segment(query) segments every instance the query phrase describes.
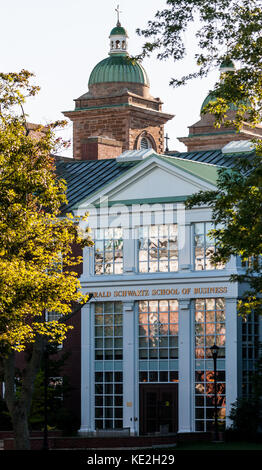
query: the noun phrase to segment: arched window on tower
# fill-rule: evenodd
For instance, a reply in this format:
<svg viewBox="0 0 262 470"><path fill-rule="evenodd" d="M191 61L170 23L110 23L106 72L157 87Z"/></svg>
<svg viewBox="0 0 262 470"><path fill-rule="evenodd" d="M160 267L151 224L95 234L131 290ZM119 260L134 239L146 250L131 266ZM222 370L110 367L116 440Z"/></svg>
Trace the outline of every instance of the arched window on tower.
<svg viewBox="0 0 262 470"><path fill-rule="evenodd" d="M149 139L145 137L142 137L141 141L140 142L140 150L142 150L152 148L152 145Z"/></svg>

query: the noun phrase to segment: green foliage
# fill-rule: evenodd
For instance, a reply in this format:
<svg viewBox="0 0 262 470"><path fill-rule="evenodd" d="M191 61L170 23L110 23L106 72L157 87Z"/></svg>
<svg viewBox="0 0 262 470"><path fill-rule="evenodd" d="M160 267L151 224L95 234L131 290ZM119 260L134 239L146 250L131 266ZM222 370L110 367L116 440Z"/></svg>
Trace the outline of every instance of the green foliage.
<svg viewBox="0 0 262 470"><path fill-rule="evenodd" d="M72 390L68 377L64 374L63 370L69 357L69 353L57 352L54 346L52 352L49 346L48 370L49 384L47 391L47 412L48 428L61 430L68 434L73 432L76 417L73 416L71 411L67 409L66 404ZM29 424L31 429L41 430L44 426L44 365L42 361L42 366L36 377L29 419ZM61 383L54 381L53 378L60 378L62 379Z"/></svg>
<svg viewBox="0 0 262 470"><path fill-rule="evenodd" d="M54 155L58 144L54 130L58 126L64 124L59 122L30 131L22 106L27 96L33 96L39 89L29 83L33 75L24 70L19 74L0 74L0 257L0 347L3 352L13 349L19 351L24 350L27 344L34 342L38 334L52 341L63 341L69 327L63 322L45 322L43 311L55 311L63 315L70 314L72 302L82 302L88 299L80 293L80 284L72 267L81 261L73 256L72 247L75 243L85 246L91 243L88 233L81 232L79 225L80 219L60 215L60 206L66 202L66 182L56 177ZM63 258L63 270L56 269Z"/></svg>
<svg viewBox="0 0 262 470"><path fill-rule="evenodd" d="M246 436L250 435L254 436L256 434L259 423L259 408L258 403L253 400L243 398L236 401L232 406L231 411L229 416L233 423L232 428L235 431L245 434Z"/></svg>
<svg viewBox="0 0 262 470"><path fill-rule="evenodd" d="M230 280L239 282L248 286L238 306L240 312L244 315L254 310L261 312L262 306L262 300L260 295L262 291L262 266L260 258L262 254L262 221L261 217L262 199L262 157L259 152L252 153L249 158L238 159L232 169L220 168L217 183L217 190L211 191L202 191L189 197L186 204L188 208L199 205L212 207L212 218L215 226L220 227L211 232L216 240L216 252L213 257L213 263L227 262L232 255L240 256L247 269L241 273L232 275Z"/></svg>
<svg viewBox="0 0 262 470"><path fill-rule="evenodd" d="M251 396L239 399L233 404L229 416L232 421L232 429L246 436L254 436L257 432L261 432L262 428L262 362L261 358L256 365L256 369L253 373L251 377L252 388L252 392Z"/></svg>
<svg viewBox="0 0 262 470"><path fill-rule="evenodd" d="M56 175L54 156L63 143L55 134L55 129L66 124L58 121L44 126L28 125L24 109L25 100L37 93L40 88L32 84L33 75L24 69L20 73L0 74L0 373L5 382L5 400L11 417L15 438L16 449L29 449L28 418L30 411L35 379L39 369L44 349L47 343L62 343L71 327L66 321L72 312L73 305L88 302L88 295L82 295L80 282L73 268L81 262L81 257L74 255L73 247L77 245L83 247L92 244L87 226L86 216L82 218L60 212L61 206L66 204L66 183ZM16 388L15 354L23 352L24 366ZM55 312L58 316L57 320L47 321L47 312Z"/></svg>
<svg viewBox="0 0 262 470"><path fill-rule="evenodd" d="M195 57L195 66L190 74L180 77L173 77L169 83L174 86L179 86L183 85L193 78L206 76L213 68L230 59L241 65L235 72L223 72L222 79L215 87L214 94L219 100L215 103L207 105L204 112L212 112L217 117L217 126L223 123L230 124L232 119L228 117L229 106L233 104L238 108L233 121L238 130L244 120L254 125L262 121L262 76L261 72L262 54L262 39L261 35L262 21L262 8L260 0L167 0L165 9L156 13L154 20L150 20L146 29L137 29L138 33L148 39L139 58L146 57L156 50L158 59L163 60L171 57L175 62L183 59L188 53L192 43L190 40L187 47L185 40L185 33L194 25L199 25L195 35L194 45L198 48Z"/></svg>

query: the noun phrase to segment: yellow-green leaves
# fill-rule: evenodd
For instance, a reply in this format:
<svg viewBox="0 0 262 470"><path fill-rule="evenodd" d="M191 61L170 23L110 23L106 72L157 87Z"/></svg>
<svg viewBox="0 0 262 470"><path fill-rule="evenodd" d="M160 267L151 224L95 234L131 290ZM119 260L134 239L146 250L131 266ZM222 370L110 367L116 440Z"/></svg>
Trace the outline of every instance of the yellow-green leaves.
<svg viewBox="0 0 262 470"><path fill-rule="evenodd" d="M251 125L256 125L262 121L262 75L261 71L262 55L262 40L261 36L262 22L262 4L260 0L166 0L166 6L161 10L157 11L153 20L148 22L147 28L136 31L147 40L144 45L140 57L150 56L154 50L157 54L157 58L162 59L172 58L175 62L183 59L194 50L195 63L187 74L180 76L179 70L183 70L183 66L179 68L174 67L174 74L169 83L176 87L186 84L190 79L206 76L211 70L218 69L223 63L221 78L215 86L216 97L222 99L223 103L218 100L205 110L216 115L218 124L226 124L230 119L238 130L241 126L243 120ZM227 114L228 108L233 104L237 111L235 117L228 118ZM229 61L233 61L237 67L233 70L227 67ZM194 40L185 41L187 31L190 35L194 34Z"/></svg>
<svg viewBox="0 0 262 470"><path fill-rule="evenodd" d="M4 350L14 349L20 351L35 341L36 335L43 335L50 341L62 342L70 328L66 323L56 321L46 322L45 311L54 311L63 317L71 313L72 303L80 303L86 301L87 297L81 294L79 281L73 267L81 262L81 258L74 255L74 245L79 244L84 246L92 243L87 232L78 228L82 218L76 218L71 215L60 217L60 206L66 202L66 183L57 177L55 170L55 162L52 156L55 152L57 144L54 129L65 122L58 122L44 127L27 125L22 106L28 96L32 96L38 91L38 87L32 86L30 82L32 74L24 70L19 74L0 74L0 347Z"/></svg>

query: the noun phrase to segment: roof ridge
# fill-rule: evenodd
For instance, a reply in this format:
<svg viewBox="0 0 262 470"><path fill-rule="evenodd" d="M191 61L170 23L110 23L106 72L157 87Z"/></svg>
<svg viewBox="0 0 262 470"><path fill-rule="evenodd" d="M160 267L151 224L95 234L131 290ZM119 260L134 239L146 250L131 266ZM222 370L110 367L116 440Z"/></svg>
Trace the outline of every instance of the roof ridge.
<svg viewBox="0 0 262 470"><path fill-rule="evenodd" d="M222 165L218 165L210 163L198 161L195 160L187 159L180 157L173 156L159 155L161 157L175 159L186 162L188 162L192 163L205 165L215 167L222 167ZM187 153L191 153L189 152L184 152Z"/></svg>

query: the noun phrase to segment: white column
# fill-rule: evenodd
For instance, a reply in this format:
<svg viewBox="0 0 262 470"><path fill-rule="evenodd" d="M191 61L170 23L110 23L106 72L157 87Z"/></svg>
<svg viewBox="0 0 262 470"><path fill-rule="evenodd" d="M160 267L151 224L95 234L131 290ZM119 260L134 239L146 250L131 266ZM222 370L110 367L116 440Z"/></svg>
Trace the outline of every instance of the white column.
<svg viewBox="0 0 262 470"><path fill-rule="evenodd" d="M227 418L226 425L230 427L231 421L228 417L230 413L232 404L235 402L239 395L241 387L242 371L242 353L241 349L242 345L241 324L241 319L237 313L237 298L229 298L225 299L226 331L226 373L226 414Z"/></svg>
<svg viewBox="0 0 262 470"><path fill-rule="evenodd" d="M81 315L81 427L78 434L85 435L93 431L94 411L94 359L93 355L94 347L94 334L91 333L94 331L93 325L94 323L94 319L92 314L93 308L92 304L87 304L82 308Z"/></svg>
<svg viewBox="0 0 262 470"><path fill-rule="evenodd" d="M136 337L135 330L136 326L135 315L135 302L123 302L123 428L130 428L130 434L135 436L138 432L138 391L137 351Z"/></svg>
<svg viewBox="0 0 262 470"><path fill-rule="evenodd" d="M180 300L179 303L179 395L178 407L179 411L179 423L178 432L192 432L193 428L192 405L192 395L193 391L192 382L192 325L190 304L190 300Z"/></svg>

